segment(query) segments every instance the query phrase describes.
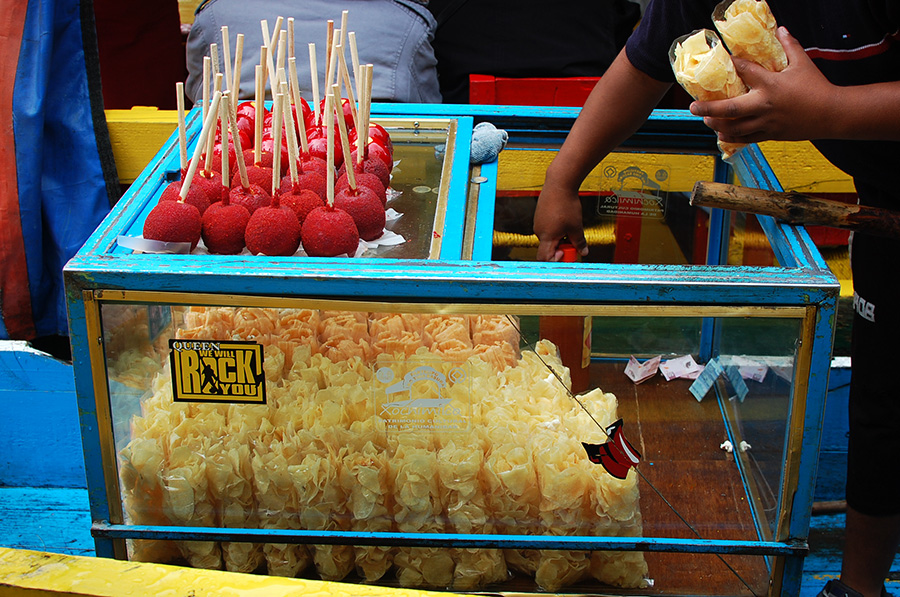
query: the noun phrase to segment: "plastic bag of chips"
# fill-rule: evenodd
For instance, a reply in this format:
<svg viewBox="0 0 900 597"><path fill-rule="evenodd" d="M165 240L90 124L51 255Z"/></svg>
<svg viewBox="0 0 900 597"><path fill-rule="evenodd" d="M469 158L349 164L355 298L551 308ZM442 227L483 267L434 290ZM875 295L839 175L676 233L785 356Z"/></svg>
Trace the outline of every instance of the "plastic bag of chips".
<svg viewBox="0 0 900 597"><path fill-rule="evenodd" d="M737 57L752 61L773 72L779 72L787 66L787 58L783 47L775 34L777 26L774 16L765 0L726 0L715 7L712 17L714 25L732 54Z"/></svg>

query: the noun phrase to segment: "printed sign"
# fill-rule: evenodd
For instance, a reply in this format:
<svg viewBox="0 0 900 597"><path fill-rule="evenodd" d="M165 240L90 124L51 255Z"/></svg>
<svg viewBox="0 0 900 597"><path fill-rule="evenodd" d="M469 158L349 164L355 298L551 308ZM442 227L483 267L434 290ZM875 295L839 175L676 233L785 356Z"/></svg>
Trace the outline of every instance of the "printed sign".
<svg viewBox="0 0 900 597"><path fill-rule="evenodd" d="M187 340L169 339L171 372L174 400L184 402L248 403L265 404L265 376L263 368L263 347L258 343L246 341Z"/></svg>
<svg viewBox="0 0 900 597"><path fill-rule="evenodd" d="M668 180L668 171L660 168L652 175L636 166L632 166L619 170L613 166L606 166L603 170L603 187L607 190L601 191L597 209L598 214L619 217L629 217L649 219L662 219L665 215L664 189L661 184Z"/></svg>
<svg viewBox="0 0 900 597"><path fill-rule="evenodd" d="M381 363L375 374L375 396L376 414L384 420L388 431L432 430L445 432L466 430L469 426L469 382L470 378L463 364L454 364L436 360L433 365L422 364L410 369L402 361Z"/></svg>

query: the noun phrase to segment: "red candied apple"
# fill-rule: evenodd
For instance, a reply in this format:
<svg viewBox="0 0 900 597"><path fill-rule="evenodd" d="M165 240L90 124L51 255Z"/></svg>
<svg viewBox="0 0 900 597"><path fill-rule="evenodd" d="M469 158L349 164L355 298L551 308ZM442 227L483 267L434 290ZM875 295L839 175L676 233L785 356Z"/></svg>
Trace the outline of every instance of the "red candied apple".
<svg viewBox="0 0 900 597"><path fill-rule="evenodd" d="M222 172L222 143L218 143L214 146L210 169L216 172ZM236 165L236 156L235 147L232 143L228 143L228 162L229 172L233 172Z"/></svg>
<svg viewBox="0 0 900 597"><path fill-rule="evenodd" d="M255 164L247 167L246 172L250 184L259 186L265 189L270 188L273 174L273 169L270 167L266 167L259 164ZM229 184L232 188L242 186L240 171L234 173Z"/></svg>
<svg viewBox="0 0 900 597"><path fill-rule="evenodd" d="M184 202L193 205L202 215L212 202L205 189L196 184L192 184L188 190L187 196L185 197ZM163 191L159 199L159 202L181 201L180 193L182 188L182 181L178 180L169 183Z"/></svg>
<svg viewBox="0 0 900 597"><path fill-rule="evenodd" d="M264 136L261 142L261 157L260 164L272 168L274 161L274 140L270 137ZM288 164L289 158L286 145L282 142L281 147L281 164Z"/></svg>
<svg viewBox="0 0 900 597"><path fill-rule="evenodd" d="M298 171L304 173L311 172L316 173L325 178L328 176L328 168L327 161L324 159L310 155L308 152L300 156L298 160Z"/></svg>
<svg viewBox="0 0 900 597"><path fill-rule="evenodd" d="M371 189L361 186L354 190L348 187L335 193L334 202L335 209L342 209L351 215L356 225L359 236L362 240L369 241L379 238L383 233L386 221L384 207L379 199Z"/></svg>
<svg viewBox="0 0 900 597"><path fill-rule="evenodd" d="M295 191L301 189L307 189L317 194L320 198L325 199L327 192L327 181L323 177L316 173L311 172L307 173L305 172L297 176L297 181L292 181L290 175L282 177L280 182L279 189L283 192Z"/></svg>
<svg viewBox="0 0 900 597"><path fill-rule="evenodd" d="M143 238L167 242L190 242L192 251L199 241L201 233L201 215L195 206L179 201L161 201L153 208L146 217L143 228Z"/></svg>
<svg viewBox="0 0 900 597"><path fill-rule="evenodd" d="M211 253L222 254L239 254L245 246L245 230L250 219L250 212L244 206L231 204L226 194L223 200L210 206L203 215L201 219L201 236L207 248Z"/></svg>
<svg viewBox="0 0 900 597"><path fill-rule="evenodd" d="M381 125L374 123L370 123L367 144L376 143L386 149L389 154L393 157L393 145L388 132ZM355 148L358 131L350 131L348 137L351 144Z"/></svg>
<svg viewBox="0 0 900 597"><path fill-rule="evenodd" d="M393 158L391 153L386 148L379 144L371 141L365 148L364 159L377 158L383 162L390 173L393 169Z"/></svg>
<svg viewBox="0 0 900 597"><path fill-rule="evenodd" d="M354 150L350 160L353 164L355 173L367 172L373 174L378 177L384 187L387 188L390 186L390 172L381 160L376 157L368 157L363 159L361 163L358 163L356 158L357 154ZM344 174L346 163L338 170L338 177Z"/></svg>
<svg viewBox="0 0 900 597"><path fill-rule="evenodd" d="M341 106L344 119L348 130L353 130L355 125L354 124L353 116L350 102L348 98L342 96L341 101ZM325 114L325 98L320 101L320 113ZM307 130L311 127L307 126ZM336 110L337 106L335 106L335 112Z"/></svg>
<svg viewBox="0 0 900 597"><path fill-rule="evenodd" d="M270 256L289 256L294 254L299 247L301 226L296 214L292 208L285 205L280 205L277 196L269 207L261 207L252 214L248 223L245 234L246 245L249 251L254 254L262 254Z"/></svg>
<svg viewBox="0 0 900 597"><path fill-rule="evenodd" d="M301 230L301 238L304 250L309 255L315 257L332 257L346 255L355 255L360 239L354 220L348 212L326 205L313 210L307 215Z"/></svg>
<svg viewBox="0 0 900 597"><path fill-rule="evenodd" d="M229 199L232 204L241 205L245 207L252 215L258 208L268 206L271 201L271 196L265 188L253 184L245 188L239 184L230 190L229 195Z"/></svg>
<svg viewBox="0 0 900 597"><path fill-rule="evenodd" d="M315 208L324 206L325 202L319 195L308 189L296 188L281 194L280 199L281 205L285 205L293 209L301 225L301 226L310 212Z"/></svg>
<svg viewBox="0 0 900 597"><path fill-rule="evenodd" d="M358 187L366 187L373 191L382 203L382 206L386 206L386 190L384 186L376 175L366 172L355 172L355 181ZM345 169L341 176L335 183L335 191L337 192L349 187L349 180Z"/></svg>
<svg viewBox="0 0 900 597"><path fill-rule="evenodd" d="M327 155L328 143L325 134L325 126L308 131L309 134L308 145L309 154L313 156L327 161ZM340 167L344 160L342 148L339 141L334 141L334 162L335 168ZM338 136L333 134L332 139Z"/></svg>
<svg viewBox="0 0 900 597"><path fill-rule="evenodd" d="M197 169L192 182L192 187L196 186L203 189L210 201L210 204L220 201L227 190L223 185L221 173L210 171L208 172L202 169Z"/></svg>

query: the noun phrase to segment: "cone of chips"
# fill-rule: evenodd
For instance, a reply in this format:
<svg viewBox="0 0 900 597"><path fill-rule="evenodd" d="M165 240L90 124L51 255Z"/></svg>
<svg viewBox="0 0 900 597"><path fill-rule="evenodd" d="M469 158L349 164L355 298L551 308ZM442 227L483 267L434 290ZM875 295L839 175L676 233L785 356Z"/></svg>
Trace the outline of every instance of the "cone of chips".
<svg viewBox="0 0 900 597"><path fill-rule="evenodd" d="M676 39L670 49L670 60L677 82L696 100L707 101L733 98L747 92L747 87L737 74L730 55L715 32L707 29L702 29ZM727 159L736 153L744 144L719 143L719 147L723 154L723 159Z"/></svg>
<svg viewBox="0 0 900 597"><path fill-rule="evenodd" d="M787 59L784 49L775 34L777 25L774 16L765 0L723 0L715 9L712 16L714 24L726 45L734 56L752 61L773 72L779 72L787 66Z"/></svg>

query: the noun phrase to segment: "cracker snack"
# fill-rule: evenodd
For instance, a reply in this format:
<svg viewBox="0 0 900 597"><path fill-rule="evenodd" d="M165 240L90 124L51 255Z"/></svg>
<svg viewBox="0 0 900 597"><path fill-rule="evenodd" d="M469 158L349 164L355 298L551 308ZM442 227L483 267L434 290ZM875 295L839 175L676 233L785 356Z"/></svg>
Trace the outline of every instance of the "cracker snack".
<svg viewBox="0 0 900 597"><path fill-rule="evenodd" d="M670 60L677 82L696 100L707 101L733 98L747 92L747 87L737 74L730 55L714 31L702 29L676 39L670 50ZM744 144L730 144L720 142L719 146L725 159L729 158L741 148Z"/></svg>
<svg viewBox="0 0 900 597"><path fill-rule="evenodd" d="M779 72L787 66L787 58L783 48L775 35L777 25L774 16L765 0L725 0L718 5L712 15L715 26L733 56L752 61L773 72Z"/></svg>

